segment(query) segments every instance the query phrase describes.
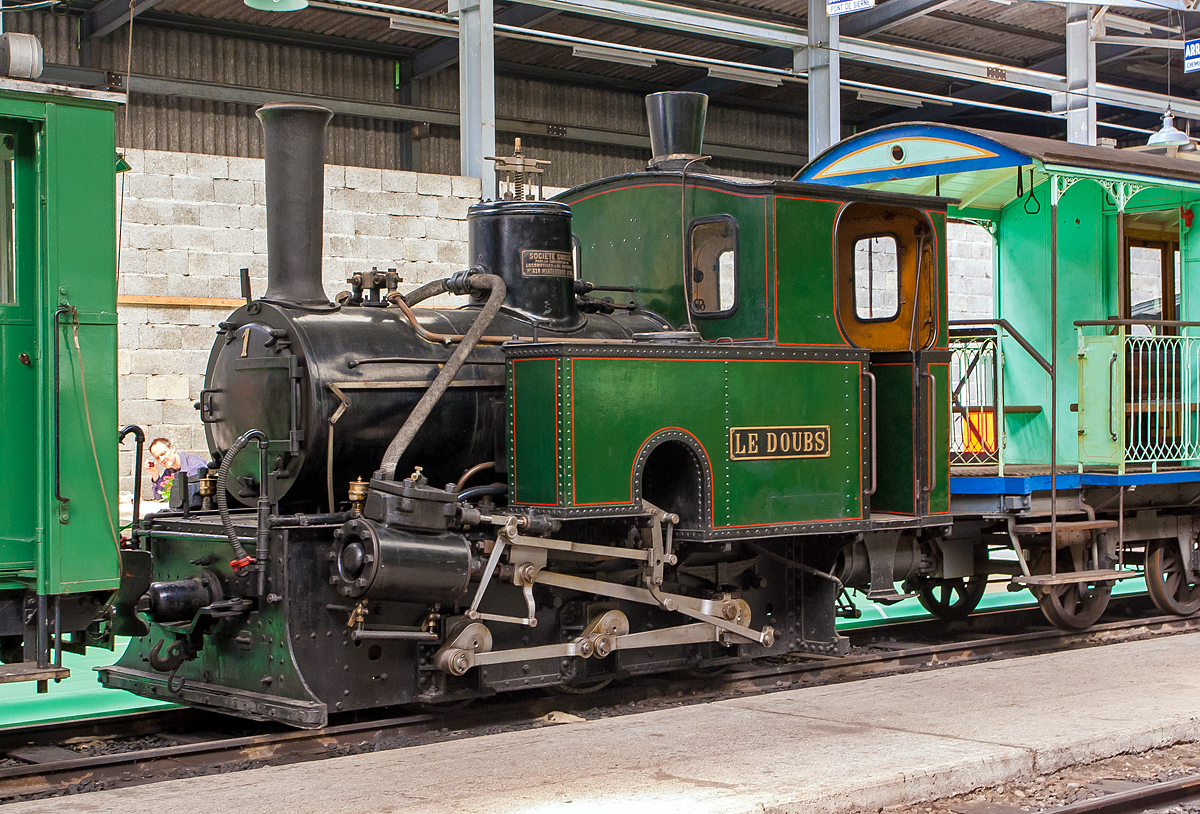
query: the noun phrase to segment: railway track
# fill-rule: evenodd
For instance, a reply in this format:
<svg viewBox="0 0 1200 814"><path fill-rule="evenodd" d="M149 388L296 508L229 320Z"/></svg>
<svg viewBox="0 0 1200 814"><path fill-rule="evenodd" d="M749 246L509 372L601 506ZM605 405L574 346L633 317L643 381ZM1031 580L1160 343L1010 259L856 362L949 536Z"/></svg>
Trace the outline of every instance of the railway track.
<svg viewBox="0 0 1200 814"><path fill-rule="evenodd" d="M1184 778L1153 784L1123 792L1115 793L1073 803L1068 805L1046 810L1043 814L1134 814L1190 801L1194 803L1200 796L1200 776L1190 776Z"/></svg>
<svg viewBox="0 0 1200 814"><path fill-rule="evenodd" d="M927 620L849 631L853 649L846 657L818 659L775 658L735 667L723 674L700 676L673 675L641 677L585 695L550 696L533 690L470 707L339 722L320 730L298 731L185 709L178 709L63 724L32 726L0 731L0 749L8 765L0 764L0 802L123 787L171 779L290 763L551 724L554 712L602 717L779 690L865 679L904 672L1122 642L1152 636L1200 631L1200 618L1145 616L1100 624L1075 634L1046 627L1037 608L981 614L956 625Z"/></svg>

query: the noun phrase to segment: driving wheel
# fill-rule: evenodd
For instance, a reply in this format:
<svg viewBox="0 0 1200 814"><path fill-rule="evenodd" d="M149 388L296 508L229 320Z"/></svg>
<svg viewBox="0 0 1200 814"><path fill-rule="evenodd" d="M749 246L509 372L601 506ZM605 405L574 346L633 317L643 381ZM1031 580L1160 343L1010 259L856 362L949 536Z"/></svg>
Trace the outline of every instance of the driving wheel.
<svg viewBox="0 0 1200 814"><path fill-rule="evenodd" d="M1189 580L1187 564L1183 559L1179 544L1176 540L1157 540L1147 543L1145 570L1145 579L1148 592L1156 606L1165 613L1187 616L1200 611L1200 586ZM1196 544L1192 543L1189 547L1194 550Z"/></svg>
<svg viewBox="0 0 1200 814"><path fill-rule="evenodd" d="M1105 611L1110 598L1112 585L1110 581L1090 583L1066 583L1054 585L1036 585L1030 587L1048 621L1056 627L1066 631L1083 630L1095 623ZM1057 565L1057 573L1065 575L1075 571L1096 569L1089 545L1085 550L1079 569L1069 548L1060 550ZM1040 556L1032 570L1035 575L1050 574L1050 551L1045 551Z"/></svg>
<svg viewBox="0 0 1200 814"><path fill-rule="evenodd" d="M923 577L915 585L918 600L925 609L938 618L948 621L964 621L977 607L983 596L987 586L987 575L973 575L969 577L939 578Z"/></svg>

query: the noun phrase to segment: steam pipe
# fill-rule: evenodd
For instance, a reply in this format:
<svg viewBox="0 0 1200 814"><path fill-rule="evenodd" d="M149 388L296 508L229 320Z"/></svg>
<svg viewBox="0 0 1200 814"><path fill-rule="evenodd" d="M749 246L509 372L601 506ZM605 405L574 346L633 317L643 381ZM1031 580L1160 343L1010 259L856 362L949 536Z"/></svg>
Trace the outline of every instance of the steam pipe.
<svg viewBox="0 0 1200 814"><path fill-rule="evenodd" d="M388 447L382 460L376 478L393 479L397 464L435 405L446 391L472 351L501 308L506 292L505 282L498 276L489 274L473 274L466 278L465 285L476 290L491 290L487 302L437 377L426 391Z"/></svg>
<svg viewBox="0 0 1200 814"><path fill-rule="evenodd" d="M263 299L287 305L320 309L337 307L330 303L322 285L324 165L328 124L333 114L329 109L316 105L283 103L266 105L256 112L263 128L264 140L268 259L268 284Z"/></svg>

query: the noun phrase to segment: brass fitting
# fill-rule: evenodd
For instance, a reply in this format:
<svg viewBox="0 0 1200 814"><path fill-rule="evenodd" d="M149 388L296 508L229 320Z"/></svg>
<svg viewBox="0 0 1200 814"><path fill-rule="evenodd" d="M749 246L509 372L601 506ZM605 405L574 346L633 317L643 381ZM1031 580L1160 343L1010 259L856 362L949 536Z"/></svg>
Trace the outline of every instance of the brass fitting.
<svg viewBox="0 0 1200 814"><path fill-rule="evenodd" d="M352 510L357 514L361 514L367 497L369 484L359 476L356 480L350 483L348 488L349 496L352 506Z"/></svg>

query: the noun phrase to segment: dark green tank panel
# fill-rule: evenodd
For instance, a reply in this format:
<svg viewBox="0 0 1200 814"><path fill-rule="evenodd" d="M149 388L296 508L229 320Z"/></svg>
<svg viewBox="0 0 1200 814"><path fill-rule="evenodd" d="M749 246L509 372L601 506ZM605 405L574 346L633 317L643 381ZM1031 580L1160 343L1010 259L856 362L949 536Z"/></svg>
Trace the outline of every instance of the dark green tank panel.
<svg viewBox="0 0 1200 814"><path fill-rule="evenodd" d="M514 485L514 501L526 505L558 505L560 501L559 485L561 465L559 450L559 429L562 421L558 409L560 368L559 359L518 359L511 364L509 372L510 426L510 480Z"/></svg>
<svg viewBox="0 0 1200 814"><path fill-rule="evenodd" d="M557 489L549 466L533 464L546 459L546 446L558 433L559 508L569 514L604 514L633 507L644 496L639 487L647 458L661 441L678 441L689 447L701 462L703 511L714 529L756 528L861 518L863 395L861 371L867 354L853 351L834 356L809 353L761 354L785 358L739 358L716 347L697 352L679 346L622 352L560 347L558 392L550 385L552 359L513 359L510 401L516 408L510 427L515 503L544 506ZM515 355L535 352L527 347L510 350Z"/></svg>

